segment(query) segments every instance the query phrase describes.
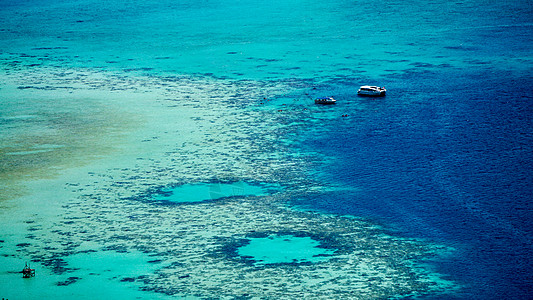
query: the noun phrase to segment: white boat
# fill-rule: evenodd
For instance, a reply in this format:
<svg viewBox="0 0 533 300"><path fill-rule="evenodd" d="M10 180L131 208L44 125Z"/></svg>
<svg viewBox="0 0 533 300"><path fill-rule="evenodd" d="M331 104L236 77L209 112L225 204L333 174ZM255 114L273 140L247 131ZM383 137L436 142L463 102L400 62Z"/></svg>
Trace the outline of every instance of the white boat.
<svg viewBox="0 0 533 300"><path fill-rule="evenodd" d="M386 92L386 91L385 87L371 86L361 86L357 93L358 95L365 96L370 96L374 97L385 96Z"/></svg>
<svg viewBox="0 0 533 300"><path fill-rule="evenodd" d="M315 101L316 104L335 104L336 102L336 100L332 97L322 97L320 98L316 98Z"/></svg>

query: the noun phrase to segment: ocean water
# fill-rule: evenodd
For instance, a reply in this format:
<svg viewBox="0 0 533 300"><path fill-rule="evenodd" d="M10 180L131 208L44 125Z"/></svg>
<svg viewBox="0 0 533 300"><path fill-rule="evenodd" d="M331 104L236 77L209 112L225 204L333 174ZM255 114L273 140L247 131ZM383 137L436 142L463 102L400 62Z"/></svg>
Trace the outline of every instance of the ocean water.
<svg viewBox="0 0 533 300"><path fill-rule="evenodd" d="M501 3L490 1L298 1L103 1L91 0L61 1L0 1L0 298L17 299L23 293L27 298L88 299L111 297L127 299L283 298L296 299L527 299L533 296L532 169L533 3L523 0ZM388 93L384 98L357 98L357 87L368 84L386 86ZM165 205L153 200L170 186L186 205ZM37 277L23 280L19 272L27 260L37 269ZM314 106L313 97L334 96L337 105ZM259 185L284 187L274 193L265 193Z"/></svg>

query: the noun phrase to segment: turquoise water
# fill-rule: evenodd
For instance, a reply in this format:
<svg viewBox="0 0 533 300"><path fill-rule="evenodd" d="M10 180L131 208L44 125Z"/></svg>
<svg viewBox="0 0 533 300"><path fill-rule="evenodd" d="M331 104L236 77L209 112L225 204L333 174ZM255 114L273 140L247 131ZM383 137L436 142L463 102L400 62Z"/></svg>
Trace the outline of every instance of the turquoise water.
<svg viewBox="0 0 533 300"><path fill-rule="evenodd" d="M103 298L112 297L122 299L141 299L146 296L152 299L165 299L164 295L159 295L155 293L148 293L139 291L138 286L127 286L119 282L133 282L135 277L153 272L158 265L148 262L147 258L141 253L123 254L109 252L96 255L86 254L79 254L70 258L68 262L79 266L77 270L67 275L62 276L55 274L44 268L37 268L35 277L27 279L20 275L20 270L21 261L16 259L2 259L3 268L10 271L0 273L2 285L2 295L8 296L10 300L22 297L29 299L49 298L60 297L65 299L74 297L79 298L98 297ZM35 263L32 268L36 267Z"/></svg>
<svg viewBox="0 0 533 300"><path fill-rule="evenodd" d="M248 244L238 249L239 256L248 257L255 262L254 263L259 265L264 264L301 263L310 262L314 263L329 259L334 251L317 247L321 244L309 237L297 237L288 235L280 236L275 235L264 238L252 238Z"/></svg>
<svg viewBox="0 0 533 300"><path fill-rule="evenodd" d="M194 202L198 202L210 200L215 200L227 197L250 196L259 196L266 195L267 191L261 186L249 184L241 181L242 182L228 183L210 183L188 184L179 186L169 189L163 189L160 194L154 197L155 200L162 201L167 201L175 203Z"/></svg>
<svg viewBox="0 0 533 300"><path fill-rule="evenodd" d="M126 2L72 1L68 2L58 1L46 3L38 1L3 3L3 24L4 55L19 53L34 57L34 64L68 65L177 74L212 74L216 76L248 79L255 78L317 78L346 76L353 79L367 78L419 69L444 68L495 68L501 70L511 66L525 72L530 66L528 45L531 22L529 18L530 8L527 1L508 2L504 11L496 4L475 1L457 2L438 1L430 4L424 3L428 10L420 11L417 1L402 2L386 1L353 3L344 1L321 3L305 1L276 1L265 5L250 0L227 3L218 1L206 3L187 1L130 1Z"/></svg>
<svg viewBox="0 0 533 300"><path fill-rule="evenodd" d="M107 1L87 0L65 1L0 1L0 228L0 296L15 300L21 292L33 299L108 298L245 298L390 299L397 298L458 299L531 298L532 242L531 172L532 118L532 1L521 0L504 3L485 1L299 1ZM387 86L388 96L378 99L359 98L354 94L360 85ZM24 281L17 272L29 260L39 276ZM316 107L311 99L331 95L338 101L334 107ZM274 193L259 182L285 187ZM156 205L154 199L189 205Z"/></svg>

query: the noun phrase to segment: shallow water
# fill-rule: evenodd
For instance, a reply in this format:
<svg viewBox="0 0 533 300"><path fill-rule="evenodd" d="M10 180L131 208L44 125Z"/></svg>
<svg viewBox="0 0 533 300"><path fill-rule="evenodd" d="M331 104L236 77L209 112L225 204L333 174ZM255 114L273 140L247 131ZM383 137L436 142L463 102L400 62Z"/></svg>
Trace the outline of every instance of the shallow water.
<svg viewBox="0 0 533 300"><path fill-rule="evenodd" d="M0 217L0 296L15 299L20 290L35 299L54 295L55 299L94 298L91 286L102 286L100 297L151 298L210 297L369 298L528 298L531 294L531 169L531 85L532 7L528 0L502 4L483 1L441 1L307 2L295 0L263 4L249 0L230 3L197 1L26 1L0 3ZM272 252L281 255L293 253L280 263L255 265L237 250L269 236L290 236L321 244L319 248L302 243L292 251ZM330 259L316 263L292 264L304 249L335 249ZM389 95L378 99L356 97L357 87L364 84L386 85ZM170 187L184 205L161 205L152 199ZM16 272L28 260L38 269L38 277L23 281ZM339 101L333 107L314 106L313 97L333 96ZM255 182L284 187L274 192L263 190ZM268 256L260 246L245 256Z"/></svg>
<svg viewBox="0 0 533 300"><path fill-rule="evenodd" d="M228 197L257 196L263 196L267 194L266 188L260 185L251 185L246 182L240 181L239 182L229 183L205 183L187 184L171 188L163 189L153 198L158 201L166 201L174 203L200 202L205 201L210 201Z"/></svg>
<svg viewBox="0 0 533 300"><path fill-rule="evenodd" d="M287 235L282 236L269 236L265 238L252 238L248 244L239 248L237 253L242 257L246 257L254 261L255 264L272 264L295 263L304 263L309 262L314 263L329 259L335 250L331 250L318 248L320 243L308 237L298 237Z"/></svg>

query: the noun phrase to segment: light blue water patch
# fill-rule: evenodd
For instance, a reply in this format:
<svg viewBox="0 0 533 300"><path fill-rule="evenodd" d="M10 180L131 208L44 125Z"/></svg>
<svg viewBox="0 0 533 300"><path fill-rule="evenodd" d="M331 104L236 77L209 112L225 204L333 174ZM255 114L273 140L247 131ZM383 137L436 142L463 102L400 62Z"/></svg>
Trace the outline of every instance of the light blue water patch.
<svg viewBox="0 0 533 300"><path fill-rule="evenodd" d="M251 257L257 265L288 263L300 263L309 262L313 263L327 260L331 258L335 250L319 248L321 243L308 237L298 237L290 235L272 235L265 238L251 238L250 243L239 248L237 252L241 257Z"/></svg>
<svg viewBox="0 0 533 300"><path fill-rule="evenodd" d="M155 200L182 203L198 202L210 200L214 200L227 197L244 196L261 196L268 195L271 188L277 188L273 185L252 185L243 181L239 181L232 183L209 183L187 184L168 189L165 189L159 194L154 197Z"/></svg>

